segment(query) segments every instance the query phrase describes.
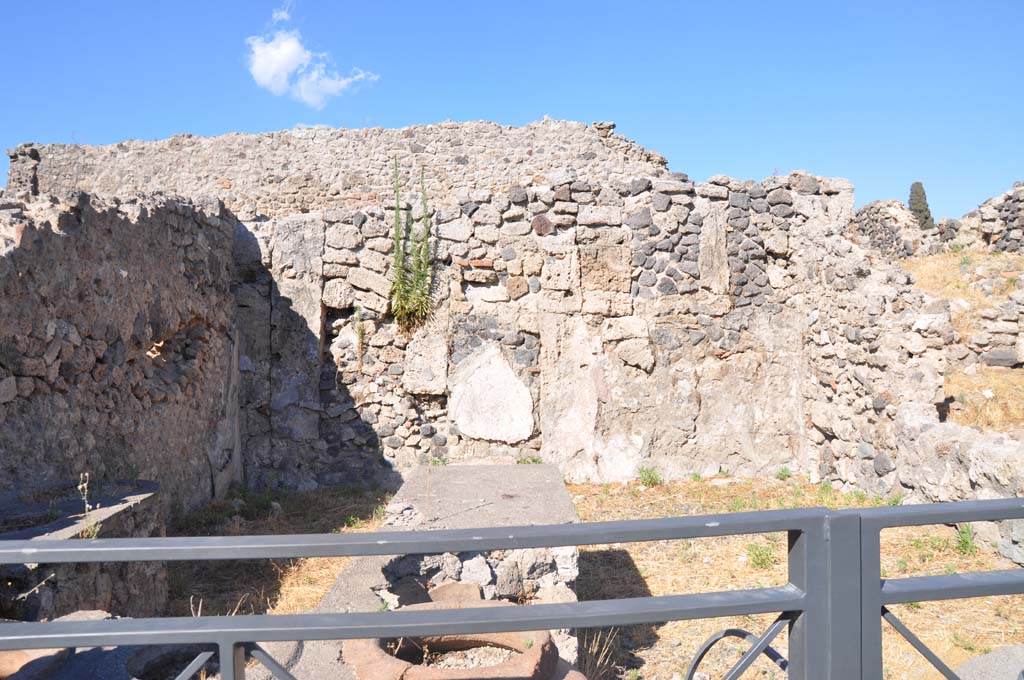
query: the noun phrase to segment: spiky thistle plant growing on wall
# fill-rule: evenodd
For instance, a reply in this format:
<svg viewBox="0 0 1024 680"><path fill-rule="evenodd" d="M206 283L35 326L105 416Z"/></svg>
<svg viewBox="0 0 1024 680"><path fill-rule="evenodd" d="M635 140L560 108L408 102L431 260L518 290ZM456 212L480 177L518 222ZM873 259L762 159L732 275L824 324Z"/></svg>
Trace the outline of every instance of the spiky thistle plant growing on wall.
<svg viewBox="0 0 1024 680"><path fill-rule="evenodd" d="M417 236L413 234L414 221L411 211L407 213L403 225L398 164L396 157L394 164L395 213L392 240L392 284L390 298L392 314L401 329L408 332L413 330L429 319L433 311L433 262L434 256L431 237L432 225L425 185L425 175L421 169L420 181L422 208L421 228Z"/></svg>
<svg viewBox="0 0 1024 680"><path fill-rule="evenodd" d="M408 284L406 258L406 245L408 237L408 230L403 227L398 164L397 156L394 160L394 168L393 179L395 199L394 210L394 221L392 237L392 281L390 294L391 308L393 314L400 324L405 315L408 293Z"/></svg>
<svg viewBox="0 0 1024 680"><path fill-rule="evenodd" d="M421 228L417 239L414 245L413 259L411 264L410 289L410 302L411 312L418 324L428 319L433 309L433 259L431 235L432 227L429 204L425 184L425 172L421 169L420 183L422 206Z"/></svg>

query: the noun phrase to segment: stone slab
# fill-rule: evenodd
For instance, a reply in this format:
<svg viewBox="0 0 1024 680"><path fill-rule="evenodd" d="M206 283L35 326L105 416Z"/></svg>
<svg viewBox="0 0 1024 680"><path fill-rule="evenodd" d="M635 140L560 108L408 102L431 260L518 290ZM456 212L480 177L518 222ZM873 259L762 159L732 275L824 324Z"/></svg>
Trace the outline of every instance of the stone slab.
<svg viewBox="0 0 1024 680"><path fill-rule="evenodd" d="M979 657L969 660L955 670L962 680L1017 680L1024 671L1024 645L1005 647Z"/></svg>
<svg viewBox="0 0 1024 680"><path fill-rule="evenodd" d="M475 439L516 443L531 437L535 427L533 399L529 390L516 374L508 360L497 345L489 344L484 346L462 362L449 376L451 395L449 402L449 415L464 436Z"/></svg>
<svg viewBox="0 0 1024 680"><path fill-rule="evenodd" d="M562 474L557 466L544 464L532 465L519 464L515 465L469 465L429 466L420 468L408 478L388 506L411 505L422 517L422 521L416 524L416 529L452 529L511 525L527 525L573 523L578 521L574 506L564 483Z"/></svg>
<svg viewBox="0 0 1024 680"><path fill-rule="evenodd" d="M415 529L450 529L497 526L513 524L528 525L577 522L578 518L559 469L553 465L467 465L463 466L422 467L411 473L389 505L389 509L411 506L412 512L398 515L402 517L415 517ZM381 602L374 590L386 585L382 570L390 558L386 555L353 559L341 573L327 594L313 612L362 612L379 610ZM338 680L357 680L350 667L337 663L342 651L341 641L312 641L305 643L271 643L263 646L298 678L334 678ZM271 680L272 676L261 669L250 669L247 676L261 680ZM560 667L559 677L571 671L571 667L563 663Z"/></svg>

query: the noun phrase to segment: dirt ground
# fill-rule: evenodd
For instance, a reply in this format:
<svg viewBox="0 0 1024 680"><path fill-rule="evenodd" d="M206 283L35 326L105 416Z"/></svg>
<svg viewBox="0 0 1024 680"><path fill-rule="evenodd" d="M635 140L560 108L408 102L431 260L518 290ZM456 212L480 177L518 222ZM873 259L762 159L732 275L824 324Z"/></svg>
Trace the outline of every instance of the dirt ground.
<svg viewBox="0 0 1024 680"><path fill-rule="evenodd" d="M168 563L169 593L168 616L298 613L314 607L326 593L349 558L337 557L282 560L257 560L174 562ZM332 533L352 531L371 531L378 527L387 497L380 493L358 489L333 488L274 495L238 491L226 500L212 501L175 524L168 533L179 536Z"/></svg>
<svg viewBox="0 0 1024 680"><path fill-rule="evenodd" d="M783 534L581 547L578 589L580 600L706 592L779 585L786 583L786 542ZM858 493L842 494L825 485L813 485L798 478L749 480L722 477L661 483L647 488L638 483L569 485L581 521L633 519L816 506L863 507L899 503L899 498L886 499ZM301 612L317 605L348 558L319 558L294 560L170 563L170 615ZM269 534L370 531L378 527L386 495L352 489L331 489L281 495L243 494L209 504L173 527L173 535ZM581 650L609 648L603 663L591 663L591 680L610 678L670 680L685 673L693 653L709 635L726 627L739 627L759 635L774 619L774 614L624 628L609 639L608 631L581 631ZM953 668L969 658L1007 644L1024 644L1024 596L901 605L892 610ZM937 526L889 530L882 534L883 577L1013 568L1011 564L966 530ZM940 676L887 624L883 624L886 680L942 680ZM740 656L748 645L733 638L717 645L699 669L713 678L721 676ZM786 675L762 656L745 677L782 680ZM784 631L772 645L785 656L787 643Z"/></svg>
<svg viewBox="0 0 1024 680"><path fill-rule="evenodd" d="M786 541L783 534L595 546L582 549L578 593L582 599L705 592L777 585L786 583ZM841 494L826 486L813 485L796 477L783 480L696 479L644 487L638 483L570 485L570 490L582 521L616 520L816 506L843 508L897 503L900 499L871 498L863 494ZM953 667L972 657L1007 644L1024 644L1024 595L893 606L896 615L946 662ZM736 626L759 635L773 622L774 614L632 627L618 631L611 677L668 679L685 674L693 653L715 631ZM882 534L883 577L1004 569L1015 567L966 529L936 526L888 530ZM921 680L942 678L887 624L883 624L886 680ZM716 646L699 668L711 678L721 677L749 646L733 638ZM762 656L744 677L782 680L786 674ZM772 645L785 656L787 643L784 631Z"/></svg>

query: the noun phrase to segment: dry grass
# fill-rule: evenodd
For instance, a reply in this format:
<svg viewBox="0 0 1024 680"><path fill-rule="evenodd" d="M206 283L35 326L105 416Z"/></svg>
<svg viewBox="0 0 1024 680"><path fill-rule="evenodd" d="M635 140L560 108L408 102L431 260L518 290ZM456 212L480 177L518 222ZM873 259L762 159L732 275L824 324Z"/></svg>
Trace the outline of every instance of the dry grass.
<svg viewBox="0 0 1024 680"><path fill-rule="evenodd" d="M786 539L780 534L595 546L581 551L578 589L581 599L716 591L778 585L786 582ZM795 477L784 481L718 479L671 482L642 490L636 485L574 485L570 487L581 521L598 521L814 506L863 507L899 501L858 494L841 494L826 486L815 486ZM895 613L945 660L954 667L973 655L1008 644L1024 644L1024 595L894 607ZM774 614L623 628L620 632L619 677L668 679L685 671L693 651L714 632L733 625L760 634L774 619ZM884 531L882 538L882 574L887 577L1007 568L1012 566L986 545L962 553L955 528L940 526ZM886 680L921 680L941 677L885 624ZM719 678L747 648L747 643L729 639L716 646L701 665L700 671ZM762 656L748 673L753 677L782 680L784 673ZM787 642L784 632L773 645L785 655Z"/></svg>
<svg viewBox="0 0 1024 680"><path fill-rule="evenodd" d="M950 411L950 419L959 424L1002 431L1024 428L1024 369L993 368L980 368L972 375L961 372L947 374L945 380L945 395L955 399L956 405Z"/></svg>
<svg viewBox="0 0 1024 680"><path fill-rule="evenodd" d="M944 299L966 301L967 309L953 311L952 322L955 330L964 338L974 333L978 325L978 314L980 310L993 307L1007 299L1009 293L1015 290L1024 270L1024 255L970 250L958 252L949 252L901 260L902 267L914 276L916 286L933 296ZM978 284L979 279L996 278L1000 282L990 293L986 293ZM967 268L967 273L961 270Z"/></svg>
<svg viewBox="0 0 1024 680"><path fill-rule="evenodd" d="M1008 295L1015 287L1015 280L1024 270L1024 255L973 250L958 251L904 259L900 262L904 269L915 276L915 286L936 297L947 299L961 299L980 307L990 307L1006 300ZM982 272L982 277L1001 277L1006 281L991 294L987 294L975 285L979 268ZM969 268L970 273L961 272L964 267Z"/></svg>
<svg viewBox="0 0 1024 680"><path fill-rule="evenodd" d="M1017 287L1024 270L1024 255L970 250L905 259L900 264L915 277L917 287L936 297L967 303L953 306L951 323L963 341L980 328L980 312L1004 302ZM957 372L945 375L945 395L956 400L950 416L953 421L963 425L1003 431L1024 427L1024 370L981 368L973 375ZM989 291L983 290L979 282L993 279L997 284Z"/></svg>
<svg viewBox="0 0 1024 680"><path fill-rule="evenodd" d="M616 659L621 653L621 646L619 642L619 633L617 628L593 628L579 631L578 635L579 647L577 666L581 673L589 680L611 680L617 676Z"/></svg>
<svg viewBox="0 0 1024 680"><path fill-rule="evenodd" d="M346 557L285 560L256 560L173 562L168 564L170 589L168 615L290 614L305 611L317 605L348 561ZM169 534L183 536L220 535L253 535L371 531L379 525L380 512L387 499L382 494L358 489L335 488L275 495L246 493L235 494L231 499L212 501L176 523ZM243 503L236 509L238 499Z"/></svg>

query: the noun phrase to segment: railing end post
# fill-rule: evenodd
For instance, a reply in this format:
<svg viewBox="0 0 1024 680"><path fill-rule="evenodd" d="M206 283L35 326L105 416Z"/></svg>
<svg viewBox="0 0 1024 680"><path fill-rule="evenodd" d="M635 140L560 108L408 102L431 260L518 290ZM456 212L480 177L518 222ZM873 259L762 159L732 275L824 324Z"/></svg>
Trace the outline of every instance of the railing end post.
<svg viewBox="0 0 1024 680"><path fill-rule="evenodd" d="M223 641L218 643L220 674L221 680L245 680L245 675L246 658L245 649L243 645L233 641Z"/></svg>

